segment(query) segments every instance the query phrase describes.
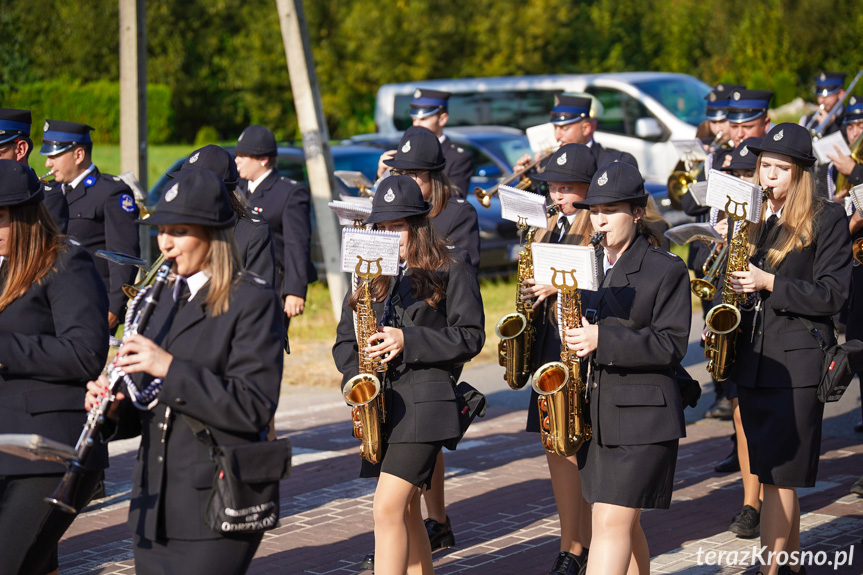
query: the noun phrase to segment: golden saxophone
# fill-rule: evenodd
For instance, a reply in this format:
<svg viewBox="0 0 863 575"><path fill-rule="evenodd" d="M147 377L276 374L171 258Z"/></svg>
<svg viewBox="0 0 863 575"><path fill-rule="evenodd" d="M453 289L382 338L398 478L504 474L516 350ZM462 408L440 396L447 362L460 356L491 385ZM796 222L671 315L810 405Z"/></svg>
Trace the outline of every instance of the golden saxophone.
<svg viewBox="0 0 863 575"><path fill-rule="evenodd" d="M538 228L519 223L519 230L525 230L522 250L519 253L518 260L516 294L515 311L504 316L496 323L495 332L500 339L498 351L499 364L505 367L504 379L512 389L519 390L525 386L531 375L532 353L532 346L535 339L535 329L532 323L532 304L521 299L521 290L524 280L532 278L534 274L531 252L531 246ZM556 205L549 209L549 216L557 211Z"/></svg>
<svg viewBox="0 0 863 575"><path fill-rule="evenodd" d="M729 220L729 234L734 234L728 243L725 279L722 291L722 303L715 306L708 312L705 318L707 333L705 340L705 357L709 360L707 369L717 381L723 381L728 378L729 370L735 358L735 348L737 331L741 320L740 310L746 299L746 294L738 294L731 288L730 279L734 271L744 271L748 269L748 238L747 203L734 202L729 198L724 208ZM738 221L742 222L735 232L735 228ZM730 207L734 203L734 208Z"/></svg>
<svg viewBox="0 0 863 575"><path fill-rule="evenodd" d="M385 402L380 378L377 374L386 372L387 366L381 363L380 358L371 358L364 350L367 346L368 338L378 332L377 321L372 307L371 284L374 278L381 274L380 259L372 260L364 260L358 256L359 261L355 269L356 275L362 279L362 295L357 303L356 316L356 328L359 353L359 373L346 382L342 391L346 403L352 407L353 433L356 438L361 440L360 457L375 465L381 460L383 448L383 427L386 421ZM378 267L375 272L370 271L373 262ZM366 262L366 272L361 271L361 265Z"/></svg>
<svg viewBox="0 0 863 575"><path fill-rule="evenodd" d="M559 296L562 308L560 361L549 362L539 368L533 375L533 388L539 395L538 404L540 423L541 442L547 451L563 457L573 456L585 441L592 437L591 427L587 422L584 408L585 386L581 376L581 360L574 351L569 350L563 337L568 328L581 327L581 304L574 270L559 270L553 268L552 285L560 290ZM596 248L604 235L602 231L591 236L590 244ZM558 276L562 278L561 282L556 281Z"/></svg>

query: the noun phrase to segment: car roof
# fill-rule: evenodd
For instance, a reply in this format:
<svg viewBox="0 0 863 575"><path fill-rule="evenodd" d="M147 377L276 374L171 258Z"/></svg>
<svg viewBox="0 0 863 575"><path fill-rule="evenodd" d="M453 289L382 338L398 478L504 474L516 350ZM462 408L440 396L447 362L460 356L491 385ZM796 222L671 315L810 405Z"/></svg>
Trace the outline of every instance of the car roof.
<svg viewBox="0 0 863 575"><path fill-rule="evenodd" d="M673 72L642 72L628 72L585 74L559 74L512 76L483 77L425 80L397 83L385 84L380 87L381 92L391 91L398 93L407 92L418 87L447 90L455 93L468 88L474 91L490 91L500 89L509 89L527 87L561 87L565 85L578 82L590 83L597 79L615 80L632 83L642 81L681 77L687 75Z"/></svg>

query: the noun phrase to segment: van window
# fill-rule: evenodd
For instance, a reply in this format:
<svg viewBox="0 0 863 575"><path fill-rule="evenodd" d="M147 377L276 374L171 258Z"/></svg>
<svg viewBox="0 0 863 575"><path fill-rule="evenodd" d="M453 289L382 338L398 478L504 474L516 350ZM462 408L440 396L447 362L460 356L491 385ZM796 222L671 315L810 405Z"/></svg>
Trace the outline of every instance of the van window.
<svg viewBox="0 0 863 575"><path fill-rule="evenodd" d="M563 91L559 89L542 90L495 92L482 92L455 94L449 99L449 127L484 125L501 125L522 129L548 122L549 114L554 104L554 96ZM404 130L411 125L409 105L413 95L396 95L394 105L394 124L398 130Z"/></svg>
<svg viewBox="0 0 863 575"><path fill-rule="evenodd" d="M625 93L611 88L590 87L586 90L600 101L604 109L603 113L597 123L597 130L600 131L636 137L635 128L636 121L640 118L656 118L640 101Z"/></svg>
<svg viewBox="0 0 863 575"><path fill-rule="evenodd" d="M672 80L666 79L649 80L633 82L633 85L656 100L681 120L697 127L702 121L706 120L705 105L705 98L710 91L710 87L692 77L680 76Z"/></svg>

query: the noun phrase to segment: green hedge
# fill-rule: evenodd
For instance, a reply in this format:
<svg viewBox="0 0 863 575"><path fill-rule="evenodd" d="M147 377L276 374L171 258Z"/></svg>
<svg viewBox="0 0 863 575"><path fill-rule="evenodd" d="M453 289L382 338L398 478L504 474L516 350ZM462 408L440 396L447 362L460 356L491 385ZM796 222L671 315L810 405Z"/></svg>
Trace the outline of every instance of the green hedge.
<svg viewBox="0 0 863 575"><path fill-rule="evenodd" d="M93 142L105 144L117 144L120 138L119 82L103 81L84 83L73 81L52 80L16 85L14 89L8 88L0 92L0 101L4 107L27 109L31 110L33 118L32 138L36 141L41 139L43 123L46 118L75 121L88 124L96 128L92 133ZM148 84L147 91L148 140L150 144L161 144L173 141L173 128L172 92L169 86L161 84Z"/></svg>

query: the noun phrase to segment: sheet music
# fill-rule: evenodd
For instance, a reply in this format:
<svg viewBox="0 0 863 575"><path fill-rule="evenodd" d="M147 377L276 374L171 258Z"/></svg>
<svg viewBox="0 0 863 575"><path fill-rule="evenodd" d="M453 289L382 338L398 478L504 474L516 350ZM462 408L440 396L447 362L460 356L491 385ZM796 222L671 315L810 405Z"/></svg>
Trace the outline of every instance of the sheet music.
<svg viewBox="0 0 863 575"><path fill-rule="evenodd" d="M361 171L335 170L334 175L340 179L345 185L351 188L358 188L363 187L368 189L372 187L372 183Z"/></svg>
<svg viewBox="0 0 863 575"><path fill-rule="evenodd" d="M357 221L365 221L371 214L372 209L370 203L366 204L357 203L352 201L333 200L327 203L331 210L336 213L339 219L339 223L344 226L352 225Z"/></svg>
<svg viewBox="0 0 863 575"><path fill-rule="evenodd" d="M382 275L393 276L398 275L400 234L396 232L389 232L346 227L342 230L341 253L341 271L355 274L360 258L364 261L360 268L360 272L366 272L366 265L370 266L369 271L375 272L379 264Z"/></svg>
<svg viewBox="0 0 863 575"><path fill-rule="evenodd" d="M861 184L850 188L849 195L857 212L863 214L863 184Z"/></svg>
<svg viewBox="0 0 863 575"><path fill-rule="evenodd" d="M554 125L550 123L546 123L540 125L529 127L524 131L527 137L532 151L536 154L543 153L558 147L558 143L554 133Z"/></svg>
<svg viewBox="0 0 863 575"><path fill-rule="evenodd" d="M700 206L705 206L706 204L707 188L708 184L706 180L701 182L694 182L689 185L689 192L692 196L696 203Z"/></svg>
<svg viewBox="0 0 863 575"><path fill-rule="evenodd" d="M741 214L745 208L747 218L750 222L757 223L760 219L762 191L758 186L717 170L711 169L709 173L706 201L706 205L725 211L730 199L730 207L732 211Z"/></svg>
<svg viewBox="0 0 863 575"><path fill-rule="evenodd" d="M707 242L717 241L722 242L726 240L707 222L701 223L689 223L676 226L665 231L664 235L672 242L679 245L683 245L696 240L701 240Z"/></svg>
<svg viewBox="0 0 863 575"><path fill-rule="evenodd" d="M520 218L525 219L527 226L548 229L548 218L544 196L505 185L499 185L498 190L501 206L501 214L502 218L518 223Z"/></svg>
<svg viewBox="0 0 863 575"><path fill-rule="evenodd" d="M701 161L706 160L707 156L701 141L697 139L693 139L691 140L672 140L671 142L677 151L680 158L685 161Z"/></svg>
<svg viewBox="0 0 863 575"><path fill-rule="evenodd" d="M839 148L841 155L850 156L851 152L849 147L842 135L841 131L837 131L814 141L812 145L814 153L817 159L819 164L826 164L832 161L827 156L827 154L836 156L836 152L834 146Z"/></svg>
<svg viewBox="0 0 863 575"><path fill-rule="evenodd" d="M568 272L574 270L578 289L594 291L598 289L599 281L595 248L591 246L578 246L563 244L533 243L531 246L535 280L538 285L553 285L553 278L555 274L558 284L565 282L568 286L572 284L572 279Z"/></svg>
<svg viewBox="0 0 863 575"><path fill-rule="evenodd" d="M77 458L77 452L73 447L42 436L37 434L1 434L0 439L0 451L25 459L33 461L45 460L63 464L67 464Z"/></svg>

